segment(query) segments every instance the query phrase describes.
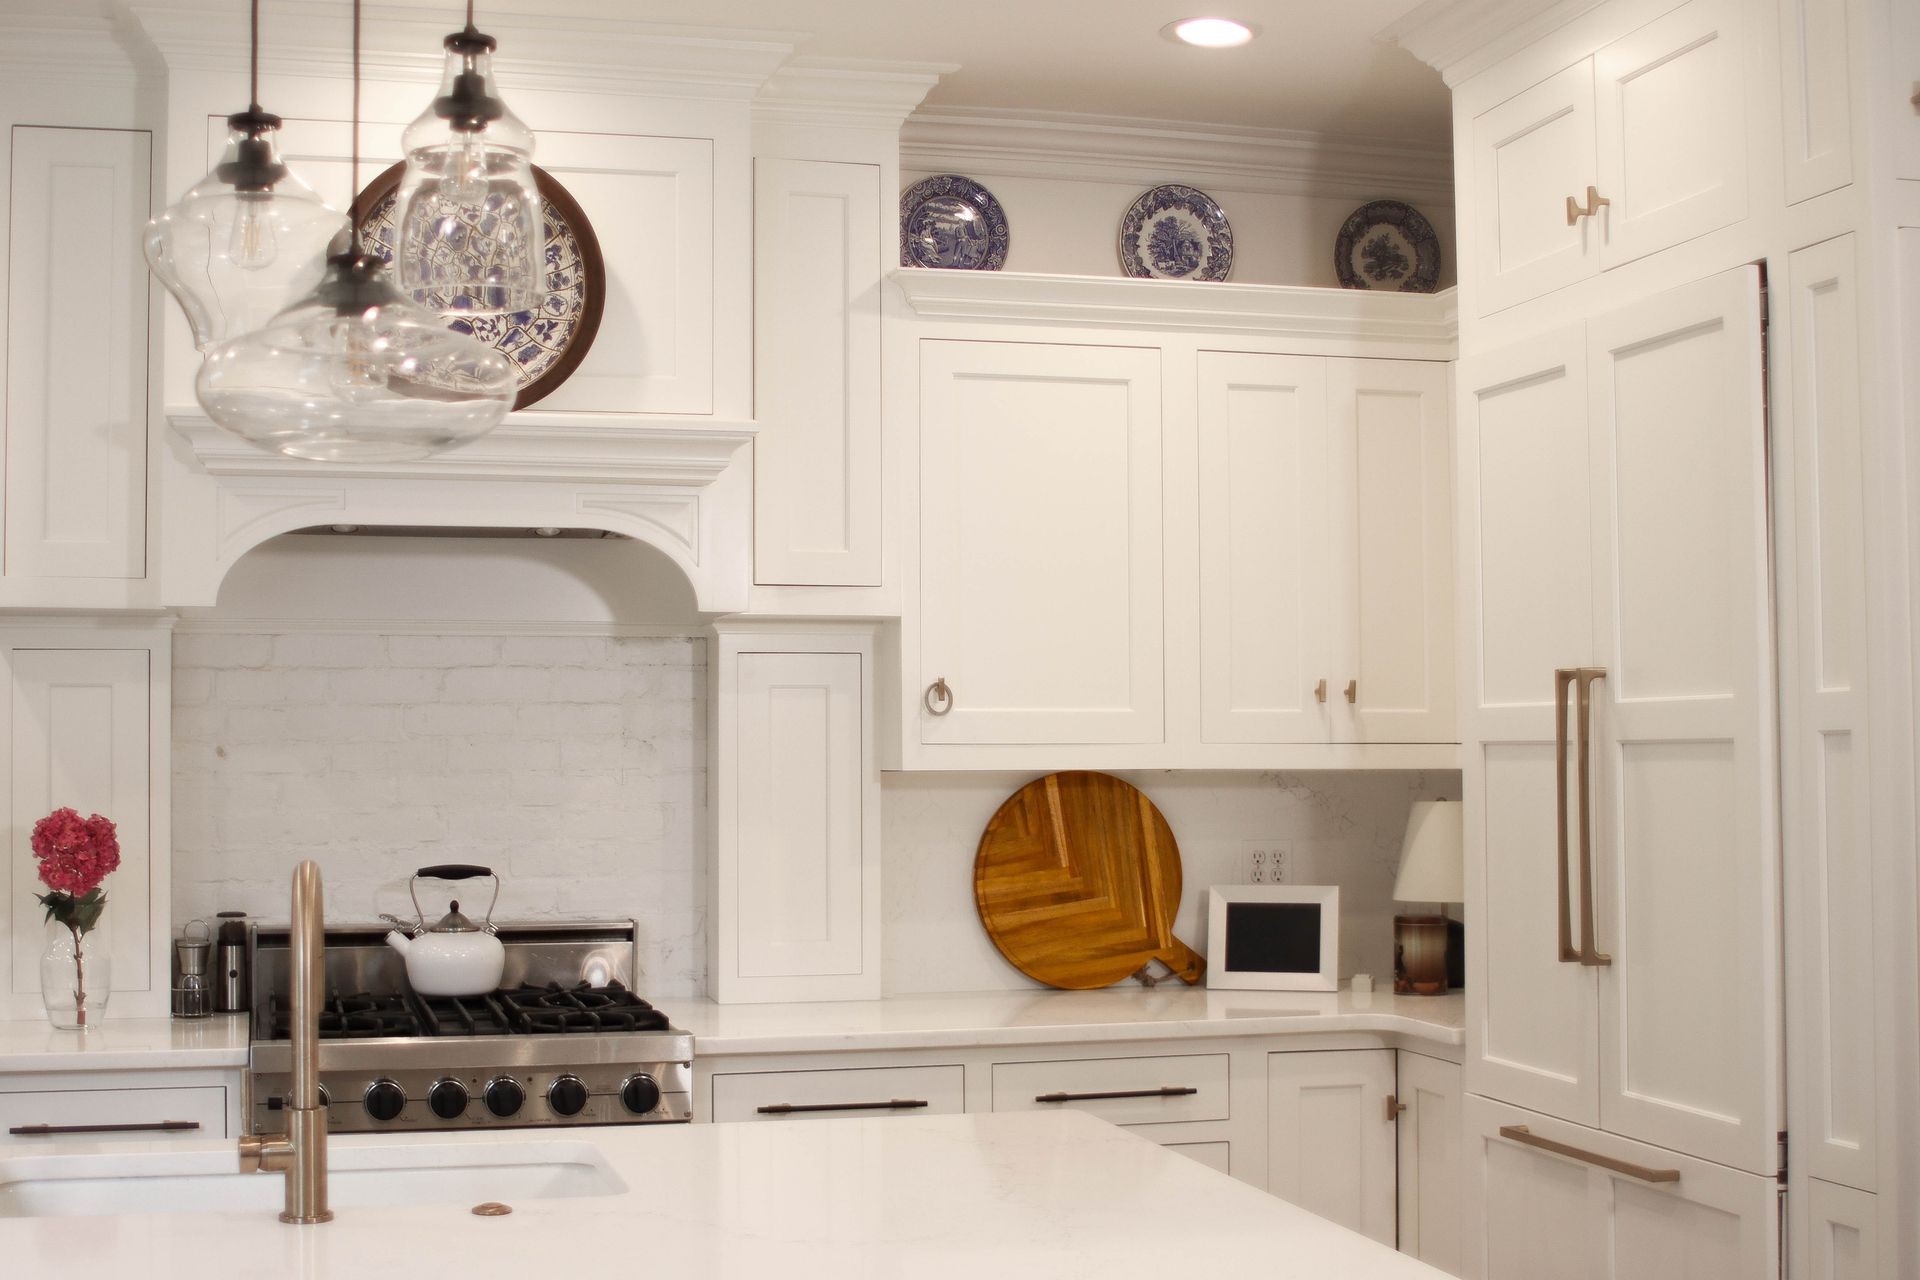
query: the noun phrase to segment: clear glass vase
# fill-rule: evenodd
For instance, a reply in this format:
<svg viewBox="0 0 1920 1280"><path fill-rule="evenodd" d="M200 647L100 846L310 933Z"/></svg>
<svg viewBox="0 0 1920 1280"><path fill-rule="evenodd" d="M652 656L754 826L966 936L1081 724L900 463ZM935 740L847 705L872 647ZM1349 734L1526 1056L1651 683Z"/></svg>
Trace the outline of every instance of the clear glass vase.
<svg viewBox="0 0 1920 1280"><path fill-rule="evenodd" d="M57 1028L87 1030L101 1022L111 992L111 957L109 949L95 930L79 934L57 921L49 921L46 928L48 944L41 958L40 972L43 1003L50 1022Z"/></svg>

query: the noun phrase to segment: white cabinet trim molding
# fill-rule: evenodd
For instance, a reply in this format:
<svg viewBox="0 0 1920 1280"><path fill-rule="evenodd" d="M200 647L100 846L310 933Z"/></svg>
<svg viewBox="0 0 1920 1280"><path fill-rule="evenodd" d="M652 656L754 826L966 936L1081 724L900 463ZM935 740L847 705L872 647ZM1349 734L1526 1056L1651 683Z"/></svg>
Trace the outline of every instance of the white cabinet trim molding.
<svg viewBox="0 0 1920 1280"><path fill-rule="evenodd" d="M1599 5L1603 0L1428 0L1378 33L1375 38L1382 43L1397 44L1440 72L1451 88Z"/></svg>

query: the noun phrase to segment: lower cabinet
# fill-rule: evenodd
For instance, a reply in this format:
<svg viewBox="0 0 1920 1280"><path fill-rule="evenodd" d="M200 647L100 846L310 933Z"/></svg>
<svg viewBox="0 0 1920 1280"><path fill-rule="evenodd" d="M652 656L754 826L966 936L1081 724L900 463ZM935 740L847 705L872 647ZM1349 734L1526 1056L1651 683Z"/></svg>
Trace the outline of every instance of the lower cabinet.
<svg viewBox="0 0 1920 1280"><path fill-rule="evenodd" d="M996 1063L992 1069L992 1108L996 1111L1040 1110L1067 1107L1087 1111L1122 1127L1229 1119L1229 1056L1224 1054Z"/></svg>
<svg viewBox="0 0 1920 1280"><path fill-rule="evenodd" d="M1461 1232L1462 1118L1462 1068L1458 1064L1403 1050L1398 1054L1398 1194L1400 1250L1449 1273L1463 1275Z"/></svg>
<svg viewBox="0 0 1920 1280"><path fill-rule="evenodd" d="M217 1139L238 1136L239 1077L227 1082L211 1082L205 1073L195 1073L202 1083L167 1085L130 1084L128 1075L103 1076L93 1088L46 1088L46 1077L27 1077L24 1085L0 1078L0 1150L28 1152L57 1143L150 1142L172 1140Z"/></svg>
<svg viewBox="0 0 1920 1280"><path fill-rule="evenodd" d="M714 1121L783 1121L864 1116L954 1114L965 1111L965 1071L961 1065L928 1065L878 1068L715 1074L711 1084Z"/></svg>
<svg viewBox="0 0 1920 1280"><path fill-rule="evenodd" d="M1876 1195L1818 1179L1807 1179L1805 1192L1808 1202L1806 1238L1801 1247L1805 1254L1792 1273L1810 1280L1870 1280L1880 1274L1876 1235Z"/></svg>
<svg viewBox="0 0 1920 1280"><path fill-rule="evenodd" d="M1267 1061L1268 1128L1267 1189L1277 1196L1391 1246L1396 1243L1396 1118L1392 1100L1396 1087L1395 1057L1392 1049L1269 1053Z"/></svg>
<svg viewBox="0 0 1920 1280"><path fill-rule="evenodd" d="M1772 1178L1736 1170L1476 1096L1465 1099L1467 1223L1476 1224L1466 1244L1466 1274L1490 1280L1744 1280L1777 1274L1778 1246L1772 1211L1778 1188Z"/></svg>

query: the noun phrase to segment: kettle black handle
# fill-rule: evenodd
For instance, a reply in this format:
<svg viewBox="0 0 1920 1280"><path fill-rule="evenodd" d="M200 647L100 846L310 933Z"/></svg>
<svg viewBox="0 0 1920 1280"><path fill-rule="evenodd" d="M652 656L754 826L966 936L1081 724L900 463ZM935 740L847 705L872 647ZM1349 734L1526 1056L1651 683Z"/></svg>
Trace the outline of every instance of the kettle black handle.
<svg viewBox="0 0 1920 1280"><path fill-rule="evenodd" d="M419 868L415 873L415 877L454 880L491 876L495 873L490 868L471 864L441 864Z"/></svg>

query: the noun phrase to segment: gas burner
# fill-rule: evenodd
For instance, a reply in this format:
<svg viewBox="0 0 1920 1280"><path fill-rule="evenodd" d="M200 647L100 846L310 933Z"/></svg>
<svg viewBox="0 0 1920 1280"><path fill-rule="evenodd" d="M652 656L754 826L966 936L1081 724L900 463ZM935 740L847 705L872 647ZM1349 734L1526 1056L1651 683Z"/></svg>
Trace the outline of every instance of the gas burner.
<svg viewBox="0 0 1920 1280"><path fill-rule="evenodd" d="M351 1039L419 1036L426 1033L414 1008L404 996L355 993L329 996L319 1016L319 1034L321 1039ZM268 1007L272 1040L290 1039L290 1006L276 993L269 998Z"/></svg>
<svg viewBox="0 0 1920 1280"><path fill-rule="evenodd" d="M503 1005L517 1032L524 1034L541 1034L604 1031L652 1031L668 1029L667 1016L616 981L602 988L583 983L568 988L553 982L544 987L525 986L496 993L497 1000Z"/></svg>

